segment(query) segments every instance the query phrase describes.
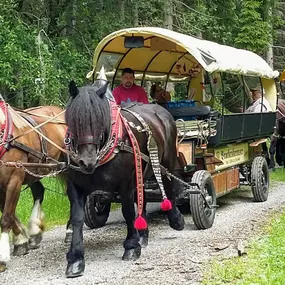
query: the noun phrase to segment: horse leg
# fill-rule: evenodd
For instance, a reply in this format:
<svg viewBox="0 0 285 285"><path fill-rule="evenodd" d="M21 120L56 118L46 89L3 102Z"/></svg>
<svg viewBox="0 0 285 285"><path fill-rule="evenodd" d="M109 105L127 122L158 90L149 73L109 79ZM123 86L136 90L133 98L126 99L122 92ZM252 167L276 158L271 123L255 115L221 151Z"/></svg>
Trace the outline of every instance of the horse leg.
<svg viewBox="0 0 285 285"><path fill-rule="evenodd" d="M1 220L1 227L0 250L0 262L2 271L6 269L6 264L10 259L9 233L13 227L15 245L16 245L19 251L21 247L21 252L24 254L28 252L28 240L25 236L25 233L22 233L22 228L18 226L18 225L15 219L15 212L17 203L20 195L20 191L23 180L23 175L20 173L13 173L16 175L12 175L8 183L6 188L5 201L3 209L3 212Z"/></svg>
<svg viewBox="0 0 285 285"><path fill-rule="evenodd" d="M179 231L184 229L184 216L181 214L176 205L175 192L174 188L175 184L175 181L171 180L171 181L167 178L169 177L164 176L163 179L163 183L167 197L171 202L172 206L172 209L167 211L167 215L169 220L169 223L170 227L176 230L180 230Z"/></svg>
<svg viewBox="0 0 285 285"><path fill-rule="evenodd" d="M82 191L77 186L76 187L72 181L68 181L67 188L67 192L70 203L71 211L71 215L70 217L73 231L72 234L72 238L69 251L66 256L68 264L66 271L66 277L70 278L75 277L82 276L85 268L84 254L83 241L83 234L84 212L84 208L86 197Z"/></svg>
<svg viewBox="0 0 285 285"><path fill-rule="evenodd" d="M272 137L269 150L270 156L270 160L269 169L273 169L274 171L275 167L274 154L275 154L277 142L277 137L273 136Z"/></svg>
<svg viewBox="0 0 285 285"><path fill-rule="evenodd" d="M278 140L279 142L279 147L280 145L279 149L280 161L279 165L281 166L282 164L285 169L285 141L283 138Z"/></svg>
<svg viewBox="0 0 285 285"><path fill-rule="evenodd" d="M12 224L13 237L13 246L14 244L13 255L16 256L21 256L27 254L29 251L29 246L28 242L29 240L29 236L27 231L23 224L19 221L19 220L15 215L13 225Z"/></svg>
<svg viewBox="0 0 285 285"><path fill-rule="evenodd" d="M3 212L5 203L6 195L3 191L2 193L0 188L0 209L1 213ZM1 260L0 258L0 272L2 272L6 270L6 263L2 261ZM0 238L0 247L1 245L1 236ZM8 241L9 243L9 238ZM10 251L10 248L9 249Z"/></svg>
<svg viewBox="0 0 285 285"><path fill-rule="evenodd" d="M30 237L29 239L30 249L34 249L38 248L42 240L42 234L44 230L44 213L41 208L41 205L43 201L44 197L44 193L45 189L40 181L37 181L30 186L32 192L34 203L31 215L28 224L28 233Z"/></svg>
<svg viewBox="0 0 285 285"><path fill-rule="evenodd" d="M68 244L70 244L72 239L72 235L73 229L72 231L71 215L71 207L70 210L70 216L66 226L66 233L64 242Z"/></svg>
<svg viewBox="0 0 285 285"><path fill-rule="evenodd" d="M136 260L140 257L141 253L141 247L139 243L140 239L139 233L138 232L134 227L135 214L134 199L133 194L134 196L134 192L131 193L125 190L128 188L124 188L121 192L121 196L122 212L123 215L127 224L127 236L123 244L125 250L122 259L125 260Z"/></svg>
<svg viewBox="0 0 285 285"><path fill-rule="evenodd" d="M282 158L282 154L281 156L282 151L281 147L282 149L282 146L281 139L277 139L276 145L275 156L275 160L278 165L281 166L283 165Z"/></svg>
<svg viewBox="0 0 285 285"><path fill-rule="evenodd" d="M142 248L143 248L147 247L148 243L149 232L148 228L144 230L139 230L140 241L139 242ZM147 220L146 210L146 206L145 191L144 192L144 202L142 215L145 220Z"/></svg>

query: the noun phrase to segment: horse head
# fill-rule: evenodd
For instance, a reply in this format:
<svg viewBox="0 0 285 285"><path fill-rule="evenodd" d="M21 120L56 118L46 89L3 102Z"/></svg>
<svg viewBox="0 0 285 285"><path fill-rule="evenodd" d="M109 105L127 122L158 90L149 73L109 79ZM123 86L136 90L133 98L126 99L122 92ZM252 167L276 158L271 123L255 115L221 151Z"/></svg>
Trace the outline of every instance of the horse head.
<svg viewBox="0 0 285 285"><path fill-rule="evenodd" d="M111 122L109 106L108 100L106 95L108 88L108 81L99 78L93 85L78 88L73 80L70 82L69 87L70 98L66 110L66 122L72 138L76 154L76 159L80 168L83 173L92 174L99 163L98 159L98 155L105 142L105 138L108 138Z"/></svg>

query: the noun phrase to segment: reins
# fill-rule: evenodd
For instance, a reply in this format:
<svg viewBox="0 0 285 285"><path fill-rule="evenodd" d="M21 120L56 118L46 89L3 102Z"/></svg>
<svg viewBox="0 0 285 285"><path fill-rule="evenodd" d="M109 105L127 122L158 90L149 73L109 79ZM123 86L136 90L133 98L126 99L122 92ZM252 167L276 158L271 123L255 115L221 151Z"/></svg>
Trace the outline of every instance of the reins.
<svg viewBox="0 0 285 285"><path fill-rule="evenodd" d="M57 144L51 140L39 131L38 129L57 118L66 112L65 111L64 109L63 111L53 117L51 117L47 120L34 127L27 121L25 121L27 124L31 129L26 131L11 139L9 142L11 142L34 131L40 136L43 138L55 147L66 154L71 155L71 153L67 150L61 147ZM22 117L20 118L24 120Z"/></svg>

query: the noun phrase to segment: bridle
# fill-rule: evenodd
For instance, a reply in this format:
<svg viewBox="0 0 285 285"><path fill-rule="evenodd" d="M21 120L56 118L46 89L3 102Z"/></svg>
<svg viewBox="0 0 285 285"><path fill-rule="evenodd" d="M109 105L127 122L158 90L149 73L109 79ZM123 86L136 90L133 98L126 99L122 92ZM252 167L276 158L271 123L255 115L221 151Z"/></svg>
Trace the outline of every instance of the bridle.
<svg viewBox="0 0 285 285"><path fill-rule="evenodd" d="M76 156L78 152L78 146L85 144L92 144L96 146L97 164L98 166L104 164L114 157L118 153L114 151L118 144L118 143L122 138L122 134L123 130L120 112L120 107L114 102L108 100L110 110L111 118L110 125L108 131L109 134L107 140L103 129L98 137L88 134L89 135L79 137L77 140L68 129L65 138L65 144L66 148L74 154L74 161L76 161Z"/></svg>

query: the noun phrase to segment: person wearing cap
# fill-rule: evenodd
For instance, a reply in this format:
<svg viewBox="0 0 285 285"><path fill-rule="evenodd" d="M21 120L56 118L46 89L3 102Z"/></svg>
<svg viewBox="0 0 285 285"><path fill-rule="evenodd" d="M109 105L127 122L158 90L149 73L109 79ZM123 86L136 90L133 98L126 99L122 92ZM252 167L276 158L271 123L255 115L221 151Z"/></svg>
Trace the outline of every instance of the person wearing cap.
<svg viewBox="0 0 285 285"><path fill-rule="evenodd" d="M120 105L124 103L136 102L140 102L145 104L149 103L148 98L148 97L145 91L142 87L135 84L134 82L135 78L135 74L133 69L129 68L125 68L122 72L121 84L113 90L113 95L115 99L117 104Z"/></svg>
<svg viewBox="0 0 285 285"><path fill-rule="evenodd" d="M156 82L155 84L151 86L150 93L150 95L155 102L160 103L165 103L171 101L171 96L169 92L164 90L160 84L161 83Z"/></svg>
<svg viewBox="0 0 285 285"><path fill-rule="evenodd" d="M247 113L255 113L264 112L268 112L272 111L272 109L269 103L265 97L262 98L262 93L260 88L258 87L254 88L252 88L250 89L251 93L252 102L249 107L244 111Z"/></svg>

